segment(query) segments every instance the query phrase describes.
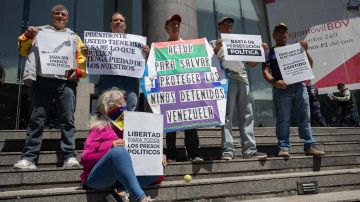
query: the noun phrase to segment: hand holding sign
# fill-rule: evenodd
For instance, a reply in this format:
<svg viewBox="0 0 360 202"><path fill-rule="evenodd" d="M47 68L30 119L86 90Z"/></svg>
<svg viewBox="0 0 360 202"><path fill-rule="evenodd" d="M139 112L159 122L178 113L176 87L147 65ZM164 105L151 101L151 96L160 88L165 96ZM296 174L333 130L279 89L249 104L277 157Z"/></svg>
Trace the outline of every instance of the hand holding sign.
<svg viewBox="0 0 360 202"><path fill-rule="evenodd" d="M267 43L262 43L261 46L264 50L264 51L266 55L269 51L269 47Z"/></svg>
<svg viewBox="0 0 360 202"><path fill-rule="evenodd" d="M78 78L74 69L69 69L71 70L66 70L65 73L65 77L70 81L74 81L78 79Z"/></svg>
<svg viewBox="0 0 360 202"><path fill-rule="evenodd" d="M38 34L39 30L37 27L33 26L29 26L26 31L26 34L30 36L30 37L34 37Z"/></svg>
<svg viewBox="0 0 360 202"><path fill-rule="evenodd" d="M145 56L148 56L150 52L150 49L148 45L145 45L143 48L143 52Z"/></svg>
<svg viewBox="0 0 360 202"><path fill-rule="evenodd" d="M116 139L118 140L114 140L112 144L113 147L121 146L125 146L125 141L122 139Z"/></svg>
<svg viewBox="0 0 360 202"><path fill-rule="evenodd" d="M222 41L223 43L222 39L217 39L215 43L215 45L214 49L213 49L215 54L219 54L218 53L222 47Z"/></svg>
<svg viewBox="0 0 360 202"><path fill-rule="evenodd" d="M308 42L304 41L301 41L299 42L300 44L304 49L306 52L308 49Z"/></svg>
<svg viewBox="0 0 360 202"><path fill-rule="evenodd" d="M276 88L282 89L286 89L287 85L283 80L277 80L274 85Z"/></svg>
<svg viewBox="0 0 360 202"><path fill-rule="evenodd" d="M89 48L86 46L82 46L81 49L81 54L86 57L89 55Z"/></svg>

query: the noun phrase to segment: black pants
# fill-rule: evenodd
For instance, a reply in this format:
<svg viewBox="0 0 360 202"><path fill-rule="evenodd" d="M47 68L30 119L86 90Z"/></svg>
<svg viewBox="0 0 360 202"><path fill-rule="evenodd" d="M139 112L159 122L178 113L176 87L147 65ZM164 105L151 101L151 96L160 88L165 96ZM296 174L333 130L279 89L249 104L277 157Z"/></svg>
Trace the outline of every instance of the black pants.
<svg viewBox="0 0 360 202"><path fill-rule="evenodd" d="M188 130L185 130L185 137L184 141L186 149L189 158L190 157L191 158L199 156L199 141L198 134L196 129L192 129ZM169 159L175 160L177 155L176 142L176 132L169 132L171 133L166 133L167 157Z"/></svg>
<svg viewBox="0 0 360 202"><path fill-rule="evenodd" d="M311 104L310 108L311 114L311 119L312 123L316 123L318 126L325 127L327 126L326 122L321 113L320 104L320 102L318 101L313 101L313 102L309 104Z"/></svg>

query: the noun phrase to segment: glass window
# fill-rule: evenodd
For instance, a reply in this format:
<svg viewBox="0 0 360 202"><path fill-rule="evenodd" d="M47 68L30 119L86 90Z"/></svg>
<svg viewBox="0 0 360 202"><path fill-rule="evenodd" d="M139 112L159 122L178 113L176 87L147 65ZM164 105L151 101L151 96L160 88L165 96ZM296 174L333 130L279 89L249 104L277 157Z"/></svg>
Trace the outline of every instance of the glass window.
<svg viewBox="0 0 360 202"><path fill-rule="evenodd" d="M76 21L75 30L79 36L83 39L84 31L95 31L108 32L110 31L109 24L109 20L111 15L115 10L115 1L113 0L106 1L92 0L77 0L76 15ZM84 79L79 80L83 82L97 83L99 76L95 75L89 75Z"/></svg>
<svg viewBox="0 0 360 202"><path fill-rule="evenodd" d="M21 32L21 28L23 24L22 20L23 12L23 0L7 0L1 1L0 14L0 26L2 27L2 31L0 33L0 62L4 67L6 74L5 81L8 83L17 83L17 78L18 66L19 56L16 48L17 46L17 38Z"/></svg>
<svg viewBox="0 0 360 202"><path fill-rule="evenodd" d="M0 124L0 129L14 129L16 126L18 109L19 91L26 95L27 90L19 90L17 83L17 78L19 62L19 55L17 49L17 37L20 35L22 27L26 24L22 21L23 15L24 0L1 0L0 15L0 25L3 29L0 33L0 63L4 68L6 74L5 79L6 83L0 87ZM28 117L28 103L27 96L23 95L21 101L22 105L24 109L21 115L22 119L18 120L21 128L25 124Z"/></svg>
<svg viewBox="0 0 360 202"><path fill-rule="evenodd" d="M254 0L241 0L241 4L242 16L247 19L250 19L255 21L259 21L263 19L264 12L263 5L261 2L262 1Z"/></svg>
<svg viewBox="0 0 360 202"><path fill-rule="evenodd" d="M213 6L213 0L196 0L196 3L197 9L204 10L209 11L207 12L212 12L214 11Z"/></svg>
<svg viewBox="0 0 360 202"><path fill-rule="evenodd" d="M240 5L240 1L238 0L225 0L227 1L221 0L215 0L216 11L221 14L228 16L239 18L241 18Z"/></svg>
<svg viewBox="0 0 360 202"><path fill-rule="evenodd" d="M61 3L57 0L49 0L45 1L30 1L30 4L29 25L39 26L51 24L50 14L51 16L51 10L54 5L61 4L65 6L68 10L69 14L69 21L67 25L68 28L73 29L74 23L74 5L76 1L70 0L65 0L61 1Z"/></svg>
<svg viewBox="0 0 360 202"><path fill-rule="evenodd" d="M208 39L209 41L217 38L216 18L215 17L213 0L196 0L197 8L198 35L200 38L204 37Z"/></svg>

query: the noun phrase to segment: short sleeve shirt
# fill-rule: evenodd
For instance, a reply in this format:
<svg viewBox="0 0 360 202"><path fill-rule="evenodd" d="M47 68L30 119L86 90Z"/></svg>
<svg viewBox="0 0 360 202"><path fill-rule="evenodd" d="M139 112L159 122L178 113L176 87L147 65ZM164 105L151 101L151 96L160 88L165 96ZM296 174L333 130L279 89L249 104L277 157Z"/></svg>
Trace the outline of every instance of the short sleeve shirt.
<svg viewBox="0 0 360 202"><path fill-rule="evenodd" d="M266 65L270 64L270 72L273 77L276 81L279 80L283 80L278 63L275 53L274 48L270 48L268 56L265 63L263 63L263 69Z"/></svg>

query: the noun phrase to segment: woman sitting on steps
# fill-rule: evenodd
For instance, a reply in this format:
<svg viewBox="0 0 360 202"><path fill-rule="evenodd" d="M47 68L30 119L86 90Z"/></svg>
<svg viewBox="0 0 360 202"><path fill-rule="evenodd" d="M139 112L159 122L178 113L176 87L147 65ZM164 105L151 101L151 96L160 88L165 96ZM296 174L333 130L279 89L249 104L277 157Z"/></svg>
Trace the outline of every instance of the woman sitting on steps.
<svg viewBox="0 0 360 202"><path fill-rule="evenodd" d="M134 172L130 155L125 147L125 143L123 139L123 132L113 125L107 116L116 113L121 113L126 109L123 91L116 89L112 89L103 93L99 98L97 106L98 114L91 117L90 124L91 129L88 136L85 141L83 153L81 159L81 163L83 166L83 173L81 174L82 186L94 189L103 189L112 187L120 183L125 190L128 191L135 200L140 202L153 201L149 196L147 197L141 187L155 183L159 183L163 180L163 176L136 176ZM127 200L128 194L121 193L123 194L118 193L123 200Z"/></svg>

